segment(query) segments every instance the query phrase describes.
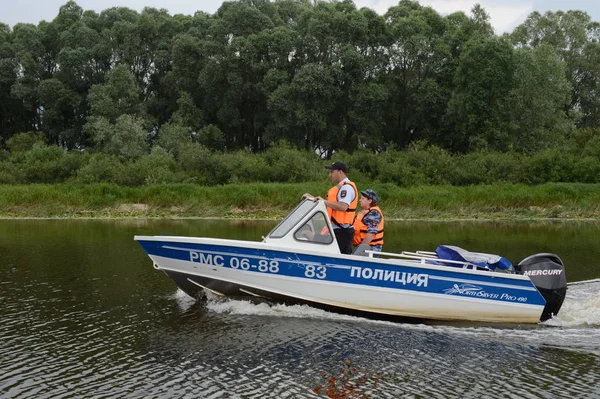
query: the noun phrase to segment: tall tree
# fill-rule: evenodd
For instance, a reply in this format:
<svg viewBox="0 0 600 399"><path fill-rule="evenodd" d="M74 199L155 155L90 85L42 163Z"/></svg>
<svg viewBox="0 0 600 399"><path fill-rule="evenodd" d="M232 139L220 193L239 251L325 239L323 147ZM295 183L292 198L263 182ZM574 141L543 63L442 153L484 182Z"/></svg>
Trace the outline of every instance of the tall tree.
<svg viewBox="0 0 600 399"><path fill-rule="evenodd" d="M596 48L600 38L600 24L592 21L587 13L580 11L571 11L565 12L559 11L557 12L547 12L543 15L538 12L531 13L525 22L516 28L510 36L514 44L519 47L534 48L541 45L548 45L554 48L561 57L565 64L565 73L572 86L571 102L566 109L579 127L600 127L596 123L600 118L600 111L597 91L589 87L596 87L600 79L600 72L597 67L600 62L599 54Z"/></svg>
<svg viewBox="0 0 600 399"><path fill-rule="evenodd" d="M12 94L22 102L24 108L26 120L26 125L24 130L41 130L41 109L37 93L40 82L45 78L52 77L44 73L44 50L39 29L35 26L31 24L17 24L14 28L14 37L13 46L15 53L17 65L17 79L12 88Z"/></svg>
<svg viewBox="0 0 600 399"><path fill-rule="evenodd" d="M389 120L384 134L386 141L397 144L403 147L413 141L429 134L425 131L432 110L428 108L434 104L439 91L438 78L444 70L444 65L450 57L449 48L444 39L446 24L443 18L435 11L429 7L422 7L416 1L402 0L397 6L390 8L386 14L391 41L388 48L389 56L389 66L386 81L391 91L391 98L388 107Z"/></svg>
<svg viewBox="0 0 600 399"><path fill-rule="evenodd" d="M455 88L448 106L448 113L446 117L446 122L453 127L454 134L448 138L448 146L454 151L465 152L486 148L498 150L507 150L509 129L508 122L508 96L514 84L515 59L513 49L508 41L496 38L485 38L481 37L469 41L460 58L460 62L455 77Z"/></svg>
<svg viewBox="0 0 600 399"><path fill-rule="evenodd" d="M119 65L108 73L106 82L101 84L95 85L89 90L89 100L92 117L103 117L112 122L116 121L119 116L126 114L137 116L143 116L144 112L142 103L140 97L140 89L137 84L135 77L127 65Z"/></svg>
<svg viewBox="0 0 600 399"><path fill-rule="evenodd" d="M534 152L551 147L556 147L564 142L565 138L573 130L574 125L567 117L565 110L570 101L571 86L566 77L564 70L564 64L553 47L546 45L541 45L533 49L518 49L515 53L514 87L511 91L508 102L510 126L510 136L507 141L512 148L521 152Z"/></svg>
<svg viewBox="0 0 600 399"><path fill-rule="evenodd" d="M306 64L294 77L290 84L282 85L271 94L269 101L269 105L275 117L275 132L299 147L309 150L319 147L328 151L329 156L334 149L342 148L344 136L338 125L330 123L331 115L335 109L339 94L339 89L336 85L334 74L330 66L315 64Z"/></svg>
<svg viewBox="0 0 600 399"><path fill-rule="evenodd" d="M50 78L42 81L39 86L38 91L38 98L43 109L42 128L51 143L70 149L82 146L81 133L81 127L76 114L81 105L82 98L79 94L65 86L61 81L55 78Z"/></svg>
<svg viewBox="0 0 600 399"><path fill-rule="evenodd" d="M12 32L8 26L0 23L0 145L4 144L14 133L25 132L30 126L28 120L29 116L26 109L21 101L13 95L12 88L17 81L19 66L12 44Z"/></svg>
<svg viewBox="0 0 600 399"><path fill-rule="evenodd" d="M84 131L95 145L95 149L121 156L125 159L132 159L142 154L146 148L144 143L148 135L143 104L140 100L140 90L137 84L135 77L127 65L119 65L108 74L106 83L94 85L90 90L88 99L92 113L87 119ZM120 145L125 146L122 150L118 150Z"/></svg>

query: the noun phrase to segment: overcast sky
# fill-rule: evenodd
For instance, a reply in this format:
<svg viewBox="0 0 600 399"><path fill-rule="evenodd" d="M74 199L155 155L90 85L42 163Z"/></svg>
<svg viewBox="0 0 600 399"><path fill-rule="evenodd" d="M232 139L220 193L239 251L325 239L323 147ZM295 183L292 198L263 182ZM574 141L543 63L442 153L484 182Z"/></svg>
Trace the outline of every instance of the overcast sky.
<svg viewBox="0 0 600 399"><path fill-rule="evenodd" d="M442 14L446 14L458 11L469 13L474 4L480 3L491 16L491 22L498 34L511 31L527 17L532 11L536 10L541 12L573 9L585 11L596 21L600 21L600 0L419 0L420 4L430 6ZM146 7L165 8L172 14L181 13L191 15L196 11L204 11L213 15L224 0L75 0L85 10L93 10L97 12L116 6L124 6L139 11ZM0 0L0 21L12 27L17 23L21 22L38 24L41 20L51 21L57 14L61 6L65 4L68 0ZM382 14L390 7L397 4L398 0L353 0L357 7L368 7Z"/></svg>

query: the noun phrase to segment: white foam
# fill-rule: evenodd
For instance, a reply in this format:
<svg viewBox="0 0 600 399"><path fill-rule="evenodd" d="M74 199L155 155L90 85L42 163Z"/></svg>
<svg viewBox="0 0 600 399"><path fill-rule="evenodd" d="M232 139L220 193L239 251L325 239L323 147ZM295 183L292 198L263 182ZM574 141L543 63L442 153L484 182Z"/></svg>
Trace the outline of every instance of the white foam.
<svg viewBox="0 0 600 399"><path fill-rule="evenodd" d="M276 316L285 317L321 319L344 320L364 320L361 318L329 312L306 305L293 305L262 303L254 303L250 301L244 300L225 299L213 296L211 297L207 296L207 308L216 313L224 313L240 315Z"/></svg>
<svg viewBox="0 0 600 399"><path fill-rule="evenodd" d="M569 287L567 296L563 305L558 315L543 324L564 327L583 327L600 326L600 280L594 280L584 284L580 284Z"/></svg>
<svg viewBox="0 0 600 399"><path fill-rule="evenodd" d="M172 294L171 298L175 300L183 312L187 311L196 301L197 300L193 298L188 295L183 291L181 289L177 289L177 291L173 294Z"/></svg>

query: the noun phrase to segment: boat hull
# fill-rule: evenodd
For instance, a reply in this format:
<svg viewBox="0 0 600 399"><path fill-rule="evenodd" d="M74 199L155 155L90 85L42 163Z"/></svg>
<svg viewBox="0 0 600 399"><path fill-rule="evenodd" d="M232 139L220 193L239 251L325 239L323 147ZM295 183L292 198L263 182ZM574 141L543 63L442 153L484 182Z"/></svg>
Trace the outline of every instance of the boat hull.
<svg viewBox="0 0 600 399"><path fill-rule="evenodd" d="M213 291L216 295L264 297L275 300L308 303L334 308L367 313L371 315L393 316L445 320L457 320L510 323L538 323L546 302L527 276L465 269L404 260L368 258L345 255L334 256L311 251L291 251L258 243L204 238L172 237L136 237L157 268L166 272L181 289L195 297L203 290Z"/></svg>

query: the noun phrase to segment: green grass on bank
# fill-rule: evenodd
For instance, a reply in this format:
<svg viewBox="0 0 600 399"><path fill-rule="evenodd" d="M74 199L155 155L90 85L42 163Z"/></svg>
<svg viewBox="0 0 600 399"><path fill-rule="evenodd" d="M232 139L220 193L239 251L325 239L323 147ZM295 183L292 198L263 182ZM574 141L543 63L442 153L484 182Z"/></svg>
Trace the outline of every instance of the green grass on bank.
<svg viewBox="0 0 600 399"><path fill-rule="evenodd" d="M7 218L28 217L175 217L280 218L289 212L297 203L304 192L325 196L330 184L325 182L287 184L275 183L235 184L209 187L190 184L181 184L126 187L109 184L74 185L68 184L46 185L0 185L0 217ZM392 184L367 185L358 182L359 189L374 188L382 198L380 204L387 219L440 219L509 218L600 218L600 184L554 183L534 186L507 184L470 186L466 187L436 186L399 187Z"/></svg>

